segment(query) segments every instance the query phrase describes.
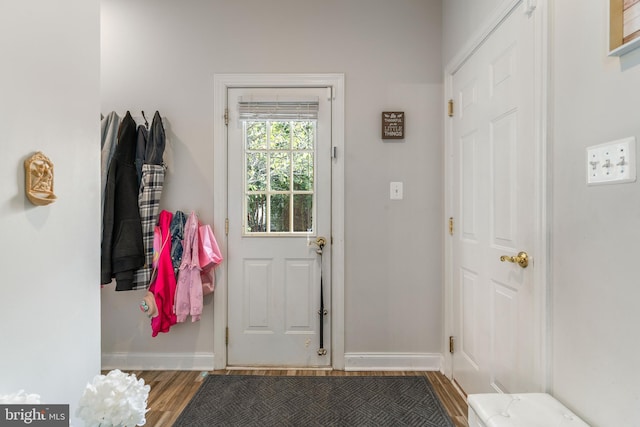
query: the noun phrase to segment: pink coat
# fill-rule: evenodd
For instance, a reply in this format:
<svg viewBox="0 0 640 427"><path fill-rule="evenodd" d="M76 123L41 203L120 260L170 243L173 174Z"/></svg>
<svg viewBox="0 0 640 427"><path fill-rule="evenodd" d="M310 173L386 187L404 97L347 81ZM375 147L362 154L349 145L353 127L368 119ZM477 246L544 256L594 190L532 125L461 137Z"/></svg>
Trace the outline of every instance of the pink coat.
<svg viewBox="0 0 640 427"><path fill-rule="evenodd" d="M176 281L170 254L171 250L171 240L170 225L173 215L171 212L164 210L159 213L158 224L161 234L162 244L159 256L157 260L157 275L155 281L150 285L149 289L154 295L158 312L158 316L151 318L152 336L156 337L159 332L169 332L170 327L175 324L177 320L173 310L176 290Z"/></svg>
<svg viewBox="0 0 640 427"><path fill-rule="evenodd" d="M175 307L178 322L182 322L186 321L187 316L191 315L192 322L200 321L203 305L203 291L201 277L201 271L198 252L199 242L199 234L198 230L199 224L196 214L192 212L185 223L183 245L183 255L181 264L179 269Z"/></svg>

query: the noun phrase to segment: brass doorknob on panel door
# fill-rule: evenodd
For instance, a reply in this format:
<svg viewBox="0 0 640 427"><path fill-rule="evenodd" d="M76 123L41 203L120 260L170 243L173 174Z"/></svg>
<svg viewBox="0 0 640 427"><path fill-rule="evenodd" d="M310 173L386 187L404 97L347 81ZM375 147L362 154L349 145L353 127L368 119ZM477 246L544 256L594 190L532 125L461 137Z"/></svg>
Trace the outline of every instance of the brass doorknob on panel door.
<svg viewBox="0 0 640 427"><path fill-rule="evenodd" d="M502 255L499 260L503 262L507 261L513 263L517 263L520 267L525 268L528 266L529 261L529 257L527 253L523 251L521 251L515 256Z"/></svg>

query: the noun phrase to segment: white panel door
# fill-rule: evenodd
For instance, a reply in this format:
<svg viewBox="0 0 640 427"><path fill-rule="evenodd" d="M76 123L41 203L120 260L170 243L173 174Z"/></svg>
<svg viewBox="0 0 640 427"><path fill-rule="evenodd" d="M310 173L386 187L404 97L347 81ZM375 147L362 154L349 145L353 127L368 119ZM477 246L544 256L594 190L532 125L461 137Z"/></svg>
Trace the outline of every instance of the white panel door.
<svg viewBox="0 0 640 427"><path fill-rule="evenodd" d="M327 243L320 256L314 243L318 237L330 238L331 192L331 105L327 88L233 88L228 90L228 210L229 224L228 247L228 335L227 358L229 366L331 367L330 315L323 316L322 353L320 345L320 308L321 276L325 311L330 312L331 290L331 245ZM319 101L318 119L309 121L285 119L243 121L238 118L238 102L242 99L292 100L311 97Z"/></svg>
<svg viewBox="0 0 640 427"><path fill-rule="evenodd" d="M453 240L453 323L455 346L452 364L454 378L466 393L493 392L525 392L534 389L534 301L533 282L535 263L530 259L527 267L501 260L501 255L512 257L523 251L533 258L535 231L533 216L536 212L534 183L535 135L533 75L534 71L534 21L519 7L512 12L453 76L452 84L455 106L452 126L454 213L457 225Z"/></svg>

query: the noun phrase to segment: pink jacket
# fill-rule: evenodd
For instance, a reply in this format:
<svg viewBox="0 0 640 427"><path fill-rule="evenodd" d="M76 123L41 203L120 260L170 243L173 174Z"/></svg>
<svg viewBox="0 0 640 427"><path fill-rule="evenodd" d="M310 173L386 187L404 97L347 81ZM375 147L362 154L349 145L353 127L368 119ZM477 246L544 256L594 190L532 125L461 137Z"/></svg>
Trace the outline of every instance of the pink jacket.
<svg viewBox="0 0 640 427"><path fill-rule="evenodd" d="M198 230L199 224L196 214L192 212L185 223L183 245L183 255L181 264L179 269L175 307L178 322L182 322L186 321L187 316L191 315L192 322L200 321L203 305L203 291L201 277L201 270L199 262L198 248L199 244L199 234Z"/></svg>
<svg viewBox="0 0 640 427"><path fill-rule="evenodd" d="M212 230L209 225L200 225L199 230L199 242L198 251L199 263L201 270L201 279L203 287L203 296L213 292L214 292L215 284L215 274L214 269L224 260Z"/></svg>
<svg viewBox="0 0 640 427"><path fill-rule="evenodd" d="M173 215L171 212L164 210L159 213L158 223L161 233L162 241L162 245L157 263L157 276L154 282L150 285L149 289L154 295L158 312L158 316L151 318L152 336L156 337L159 332L169 332L170 327L176 323L176 315L174 314L173 307L176 289L176 281L170 254L171 250L171 242L170 225Z"/></svg>

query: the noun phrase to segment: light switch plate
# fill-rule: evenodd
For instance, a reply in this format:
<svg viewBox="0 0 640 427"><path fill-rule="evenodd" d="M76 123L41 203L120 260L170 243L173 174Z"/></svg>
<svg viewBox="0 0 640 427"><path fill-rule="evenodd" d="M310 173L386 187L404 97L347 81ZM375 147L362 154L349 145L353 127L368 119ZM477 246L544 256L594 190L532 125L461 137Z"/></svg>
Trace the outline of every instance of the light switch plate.
<svg viewBox="0 0 640 427"><path fill-rule="evenodd" d="M402 200L403 198L403 183L401 182L391 182L390 185L390 199L393 200Z"/></svg>
<svg viewBox="0 0 640 427"><path fill-rule="evenodd" d="M636 159L635 150L636 140L634 136L622 139L613 141L593 146L587 148L586 162L587 180L587 185L617 184L636 181Z"/></svg>

